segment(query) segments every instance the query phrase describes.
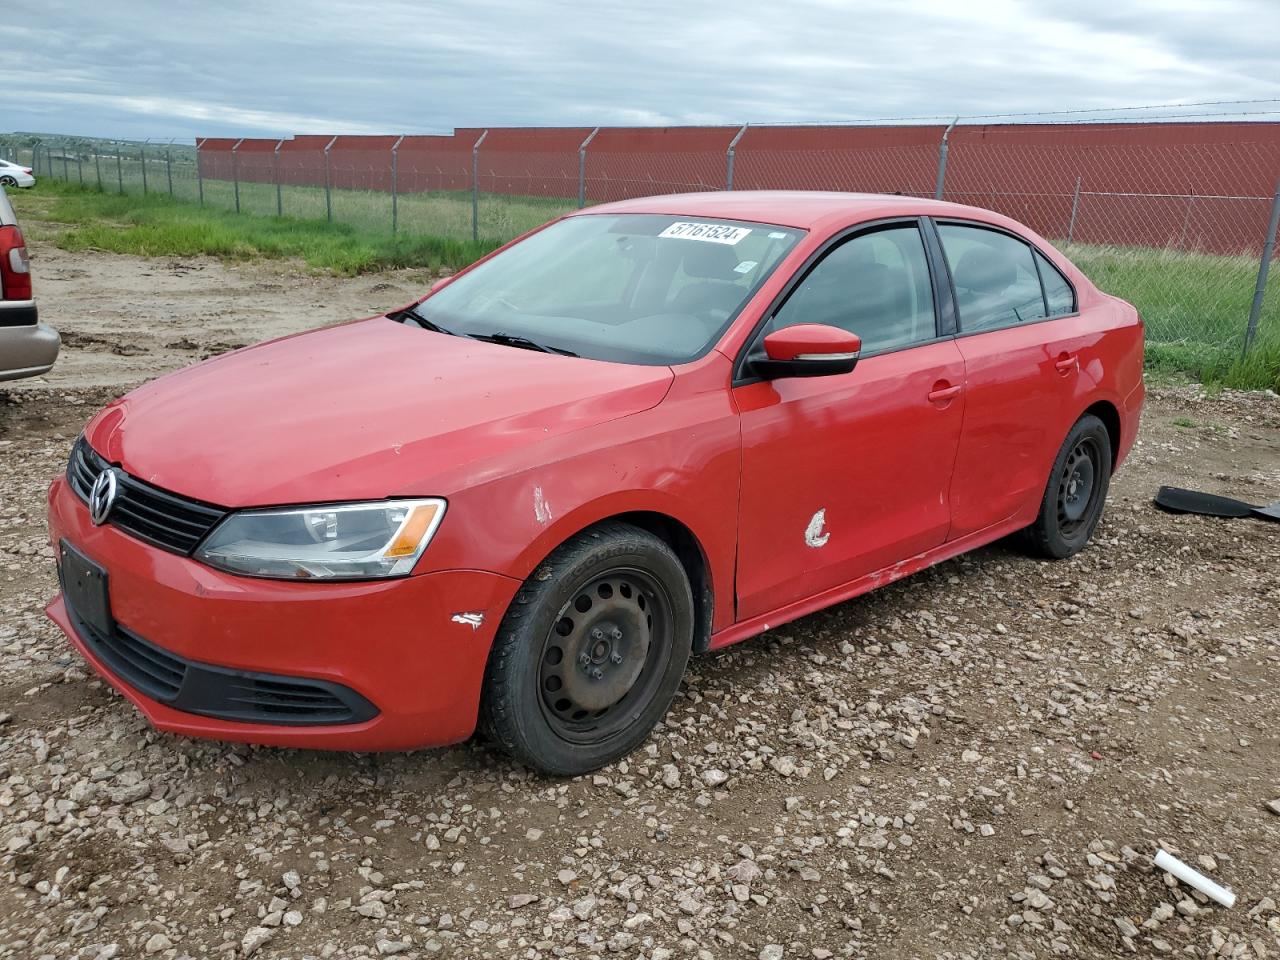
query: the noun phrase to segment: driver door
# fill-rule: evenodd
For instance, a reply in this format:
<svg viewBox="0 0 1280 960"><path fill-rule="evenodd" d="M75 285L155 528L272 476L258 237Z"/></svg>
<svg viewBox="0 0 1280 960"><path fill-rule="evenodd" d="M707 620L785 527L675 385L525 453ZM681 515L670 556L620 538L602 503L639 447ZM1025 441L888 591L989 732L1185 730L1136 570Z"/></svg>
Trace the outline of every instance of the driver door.
<svg viewBox="0 0 1280 960"><path fill-rule="evenodd" d="M750 381L750 365L733 393L742 421L742 478L738 528L737 617L742 621L839 586L943 544L950 524L949 488L959 442L964 403L964 361L952 338L939 338L932 273L918 222L896 221L852 235L818 259L758 334L750 350L760 352L763 334L798 323L823 323L849 330L863 338L862 358L851 373L822 377Z"/></svg>

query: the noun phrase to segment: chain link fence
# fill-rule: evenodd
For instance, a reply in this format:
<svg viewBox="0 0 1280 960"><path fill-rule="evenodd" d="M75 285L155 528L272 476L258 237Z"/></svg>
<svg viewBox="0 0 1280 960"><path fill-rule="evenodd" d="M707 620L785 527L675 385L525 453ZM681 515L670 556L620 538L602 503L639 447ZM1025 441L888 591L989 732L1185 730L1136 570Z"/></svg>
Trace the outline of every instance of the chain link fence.
<svg viewBox="0 0 1280 960"><path fill-rule="evenodd" d="M930 125L745 125L729 127L460 129L448 136L324 136L124 142L78 138L0 137L0 155L45 176L116 194L159 194L246 214L324 219L368 231L505 241L573 209L596 203L658 194L733 189L801 189L893 193L942 199L993 209L1025 223L1063 249L1101 288L1136 303L1147 323L1149 356L1183 370L1237 357L1261 341L1280 351L1280 283L1269 276L1280 210L1280 122L1084 122L979 124L960 121Z"/></svg>

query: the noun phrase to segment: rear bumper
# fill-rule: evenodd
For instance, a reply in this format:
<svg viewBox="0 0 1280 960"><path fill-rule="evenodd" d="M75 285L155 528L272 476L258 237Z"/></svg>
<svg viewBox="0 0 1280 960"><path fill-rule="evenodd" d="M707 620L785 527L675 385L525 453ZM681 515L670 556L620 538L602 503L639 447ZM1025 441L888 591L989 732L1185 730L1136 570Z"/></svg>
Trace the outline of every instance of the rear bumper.
<svg viewBox="0 0 1280 960"><path fill-rule="evenodd" d="M1139 431L1142 409L1145 398L1145 385L1141 379L1125 399L1120 414L1121 419L1120 442L1113 466L1113 472L1121 465L1134 445Z"/></svg>
<svg viewBox="0 0 1280 960"><path fill-rule="evenodd" d="M35 305L30 303L8 306L0 303L0 381L12 380L40 375L48 371L56 360L60 347L60 337L52 327L36 322Z"/></svg>
<svg viewBox="0 0 1280 960"><path fill-rule="evenodd" d="M49 527L55 549L64 540L107 571L111 615L129 637L142 640L179 661L237 679L262 674L278 680L306 680L352 692L373 707L373 717L359 722L331 724L263 723L220 718L175 708L183 699L162 702L128 681L128 671L78 626L60 592L46 610L92 667L136 706L157 729L196 737L295 747L367 751L437 746L465 740L474 730L485 663L494 633L519 582L496 574L464 570L430 573L392 581L361 583L295 583L235 577L138 541L110 526L92 526L85 507L60 476L49 489ZM478 627L452 618L462 612L482 614Z"/></svg>

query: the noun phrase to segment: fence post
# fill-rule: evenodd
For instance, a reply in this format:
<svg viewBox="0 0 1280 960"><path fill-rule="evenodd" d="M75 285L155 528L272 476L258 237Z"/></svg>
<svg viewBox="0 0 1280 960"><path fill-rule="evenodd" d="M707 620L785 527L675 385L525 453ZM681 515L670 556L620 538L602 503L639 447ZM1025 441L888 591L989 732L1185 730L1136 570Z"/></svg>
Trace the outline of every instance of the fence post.
<svg viewBox="0 0 1280 960"><path fill-rule="evenodd" d="M726 191L732 191L734 180L736 147L748 129L749 124L743 124L729 143L726 154Z"/></svg>
<svg viewBox="0 0 1280 960"><path fill-rule="evenodd" d="M1243 354L1247 355L1255 339L1265 292L1270 263L1274 253L1277 230L1280 229L1280 181L1278 179L1270 213L1268 231L1264 242L1254 295L1245 335Z"/></svg>
<svg viewBox="0 0 1280 960"><path fill-rule="evenodd" d="M398 230L398 149L405 136L401 134L391 147L391 196L392 218L392 232L394 237Z"/></svg>
<svg viewBox="0 0 1280 960"><path fill-rule="evenodd" d="M32 165L33 173L37 175L39 174L38 158L38 150L42 142L38 137L32 145Z"/></svg>
<svg viewBox="0 0 1280 960"><path fill-rule="evenodd" d="M122 195L124 194L123 184L122 165L123 143L117 143L116 153L117 165L118 193Z"/></svg>
<svg viewBox="0 0 1280 960"><path fill-rule="evenodd" d="M283 217L282 192L281 181L279 171L279 160L281 148L285 138L280 138L273 150L273 178L275 182L277 206L277 217Z"/></svg>
<svg viewBox="0 0 1280 960"><path fill-rule="evenodd" d="M94 152L95 171L96 175L97 187L100 192L103 190L102 176L100 162L100 157L101 151L100 147L95 145Z"/></svg>
<svg viewBox="0 0 1280 960"><path fill-rule="evenodd" d="M324 158L325 189L326 211L327 221L332 222L331 191L330 151L339 136L334 136L325 147L323 152Z"/></svg>
<svg viewBox="0 0 1280 960"><path fill-rule="evenodd" d="M62 149L64 172L64 182L69 183L69 163L67 155L67 151L66 140L63 141Z"/></svg>
<svg viewBox="0 0 1280 960"><path fill-rule="evenodd" d="M148 184L146 168L145 141L140 147L141 168L142 178L142 182L145 196L148 192Z"/></svg>
<svg viewBox="0 0 1280 960"><path fill-rule="evenodd" d="M171 144L166 149L165 156L168 191L171 198L173 195L173 185L171 159Z"/></svg>
<svg viewBox="0 0 1280 960"><path fill-rule="evenodd" d="M78 151L77 154L77 159L78 179L80 184L83 185L84 181L83 174L83 160Z"/></svg>
<svg viewBox="0 0 1280 960"><path fill-rule="evenodd" d="M1074 229L1076 224L1081 190L1082 178L1077 176L1074 190L1069 223L1067 234L1067 243L1069 244L1073 241Z"/></svg>
<svg viewBox="0 0 1280 960"><path fill-rule="evenodd" d="M196 175L198 186L198 200L200 205L204 206L203 174L202 176L200 151L204 142L204 138L197 138L195 145L195 159Z"/></svg>
<svg viewBox="0 0 1280 960"><path fill-rule="evenodd" d="M935 187L934 199L939 200L943 198L946 171L949 148L949 135L958 122L958 117L945 128L940 144L938 168Z"/></svg>
<svg viewBox="0 0 1280 960"><path fill-rule="evenodd" d="M586 153L588 147L598 133L600 128L596 126L581 144L579 150L579 158L578 209L585 208L586 194Z"/></svg>
<svg viewBox="0 0 1280 960"><path fill-rule="evenodd" d="M240 187L238 177L238 149L245 138L241 138L233 145L232 152L232 159L234 190L234 197L235 211L238 215L241 211L240 196Z"/></svg>
<svg viewBox="0 0 1280 960"><path fill-rule="evenodd" d="M472 228L473 242L478 242L478 157L481 146L489 132L486 128L482 133L473 146L472 181Z"/></svg>

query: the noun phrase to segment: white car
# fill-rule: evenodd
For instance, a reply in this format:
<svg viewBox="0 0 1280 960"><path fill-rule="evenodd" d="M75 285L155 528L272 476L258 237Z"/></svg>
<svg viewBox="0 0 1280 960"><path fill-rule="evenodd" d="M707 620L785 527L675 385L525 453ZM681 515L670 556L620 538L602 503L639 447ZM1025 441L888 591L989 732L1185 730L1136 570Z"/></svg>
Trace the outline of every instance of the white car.
<svg viewBox="0 0 1280 960"><path fill-rule="evenodd" d="M0 186L9 187L31 187L35 185L36 181L31 168L0 159Z"/></svg>

